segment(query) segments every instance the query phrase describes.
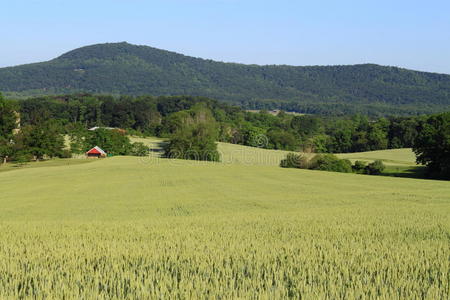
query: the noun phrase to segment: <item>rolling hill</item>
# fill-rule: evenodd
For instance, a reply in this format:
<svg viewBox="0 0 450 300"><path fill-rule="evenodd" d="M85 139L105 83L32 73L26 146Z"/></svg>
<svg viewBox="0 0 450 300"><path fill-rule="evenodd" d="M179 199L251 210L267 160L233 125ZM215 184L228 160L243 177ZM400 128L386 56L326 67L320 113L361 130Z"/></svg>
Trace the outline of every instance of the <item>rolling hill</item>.
<svg viewBox="0 0 450 300"><path fill-rule="evenodd" d="M0 69L0 90L9 95L36 95L81 92L138 95L146 94L157 95L197 95L240 104L248 108L279 108L311 113L333 113L377 112L381 114L395 113L404 114L431 113L450 109L450 75L421 72L372 64L339 66L310 66L306 67L279 65L270 65L262 66L220 62L187 56L146 46L139 46L126 43L111 43L94 45L76 49L49 61Z"/></svg>
<svg viewBox="0 0 450 300"><path fill-rule="evenodd" d="M449 207L450 182L289 169L255 163L244 164L238 159L229 164L135 157L114 157L101 160L80 160L89 163L47 165L0 173L0 299L40 299L44 298L71 299L156 299L164 298L235 299L364 298L367 294L387 299L409 298L449 299L448 259L449 255L448 234L450 228ZM236 149L222 148L229 154Z"/></svg>
<svg viewBox="0 0 450 300"><path fill-rule="evenodd" d="M288 153L292 153L293 151L266 149L228 143L218 142L218 150L221 156L221 162L224 164L232 164L247 165L251 166L256 165L279 166L281 160L285 158ZM412 167L417 166L416 161L416 157L411 148L404 148L402 149L395 149L372 151L353 153L344 153L336 154L339 158L348 159L353 162L357 160L368 162L376 160L382 160L385 165L390 166L399 166ZM162 144L165 140L160 138L152 137L143 138L139 137L131 137L132 142L142 142L154 151L151 152L152 157L160 157L162 152ZM316 153L301 153L308 157L312 157Z"/></svg>

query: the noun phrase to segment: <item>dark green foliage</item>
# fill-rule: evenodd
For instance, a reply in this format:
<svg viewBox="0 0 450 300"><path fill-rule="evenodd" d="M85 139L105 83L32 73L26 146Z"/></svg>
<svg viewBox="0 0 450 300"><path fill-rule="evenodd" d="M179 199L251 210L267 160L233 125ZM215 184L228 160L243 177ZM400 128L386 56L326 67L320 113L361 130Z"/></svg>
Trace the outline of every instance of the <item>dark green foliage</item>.
<svg viewBox="0 0 450 300"><path fill-rule="evenodd" d="M271 109L278 108L288 111L295 111L313 114L332 115L354 114L358 113L375 116L396 114L411 115L444 111L450 108L450 75L419 72L392 67L373 65L295 67L291 66L260 66L218 62L185 56L175 53L144 46L137 46L124 43L94 45L74 50L48 62L5 68L0 69L0 90L23 95L36 95L79 92L106 93L128 95L192 95L210 97L238 104L250 109ZM123 123L130 116L117 114L116 119ZM189 109L180 102L177 111ZM159 109L165 115L172 111ZM141 124L143 129L149 124ZM83 121L79 119L73 122Z"/></svg>
<svg viewBox="0 0 450 300"><path fill-rule="evenodd" d="M390 124L388 133L389 147L393 149L398 148L411 148L418 134L417 129L419 125L420 121L424 119L424 117L411 118L401 117L395 118L390 118Z"/></svg>
<svg viewBox="0 0 450 300"><path fill-rule="evenodd" d="M218 136L217 124L210 110L203 105L195 105L191 110L185 111L179 119L181 125L171 136L169 141L164 147L164 156L170 158L186 159L190 160L207 161L220 161L220 155L217 150L217 145L216 140Z"/></svg>
<svg viewBox="0 0 450 300"><path fill-rule="evenodd" d="M381 160L376 160L373 162L368 164L365 168L365 174L372 175L379 175L385 170L385 166Z"/></svg>
<svg viewBox="0 0 450 300"><path fill-rule="evenodd" d="M290 153L286 155L288 156L284 159L280 162L280 166L284 168L296 168L307 169L308 167L308 159L300 154Z"/></svg>
<svg viewBox="0 0 450 300"><path fill-rule="evenodd" d="M352 166L350 161L346 159L340 159L334 155L330 154L318 154L312 158L309 164L309 168L313 170L331 171L335 172L352 173Z"/></svg>
<svg viewBox="0 0 450 300"><path fill-rule="evenodd" d="M149 154L149 147L144 144L145 143L140 142L136 142L132 144L132 148L131 149L130 154L134 156L148 156Z"/></svg>
<svg viewBox="0 0 450 300"><path fill-rule="evenodd" d="M291 125L292 129L302 136L305 137L316 135L323 132L323 128L322 119L316 117L316 116L305 115L303 116L294 116L291 121Z"/></svg>
<svg viewBox="0 0 450 300"><path fill-rule="evenodd" d="M0 92L0 137L6 138L10 138L12 135L13 131L17 126L16 122L17 118L13 105L14 104L5 100L4 100L2 95Z"/></svg>
<svg viewBox="0 0 450 300"><path fill-rule="evenodd" d="M426 165L430 176L445 179L450 179L450 112L445 113L428 117L426 120L422 121L418 127L418 134L415 140L413 149L417 157L417 162Z"/></svg>
<svg viewBox="0 0 450 300"><path fill-rule="evenodd" d="M361 174L365 173L367 165L365 162L361 161L355 161L354 165L352 166L353 172Z"/></svg>
<svg viewBox="0 0 450 300"><path fill-rule="evenodd" d="M17 102L11 101L1 101L3 108L7 107L13 116L12 107L20 113L23 128L27 131L50 119L54 121L60 134L68 134L71 139L71 152L76 153L83 153L97 144L112 154L130 155L138 153L143 156L144 148L136 146L135 152L127 137L106 136L111 132L93 138L88 128L93 126L116 127L115 132L123 134L122 128L134 134L167 137L173 140L167 155L181 154L191 159L197 159L201 151L205 157L204 148L213 153L208 160L217 160L215 141L221 141L263 148L322 153L360 152L374 150L409 147L417 140L417 149L422 148L428 153L433 146L426 146L428 142L441 143L437 151L431 150L430 154L441 156L444 163L447 155L445 138L448 134L448 117L429 119L425 116L413 117L392 117L375 119L360 115L348 117L326 117L309 115L301 116L281 112L277 115L268 114L266 110L259 113L244 111L237 107L224 104L214 100L201 97L178 96L170 97L123 97L115 98L111 96L78 94L74 95L38 97ZM11 131L13 118L0 118L2 128L7 128L9 138L5 138L5 132L0 141L0 155L11 157L20 149L22 134L18 135L17 142L13 141ZM445 167L420 159L420 161L430 166L433 176L440 176ZM60 156L64 154L50 150L48 156ZM187 149L196 149L197 155L186 153ZM37 156L42 156L39 147L35 147ZM198 140L193 145L191 140ZM419 139L419 129L422 133ZM198 139L202 135L207 137Z"/></svg>
<svg viewBox="0 0 450 300"><path fill-rule="evenodd" d="M66 130L70 140L70 148L71 152L77 154L81 154L85 153L87 148L91 145L88 145L87 136L89 135L89 131L80 123L71 123L66 126Z"/></svg>
<svg viewBox="0 0 450 300"><path fill-rule="evenodd" d="M13 135L13 130L16 129L17 125L16 121L17 117L12 103L8 102L4 100L2 95L0 92L0 164L4 162L12 155L13 149L13 145L12 141Z"/></svg>
<svg viewBox="0 0 450 300"><path fill-rule="evenodd" d="M196 124L184 128L178 131L171 137L169 141L164 147L164 157L171 158L192 160L203 161L220 161L220 155L217 150L217 145L214 139L214 134L208 126L204 124Z"/></svg>
<svg viewBox="0 0 450 300"><path fill-rule="evenodd" d="M20 152L16 152L14 156L14 161L17 166L21 167L25 165L33 159L33 155L32 154L27 152L28 151L18 151Z"/></svg>
<svg viewBox="0 0 450 300"><path fill-rule="evenodd" d="M316 170L328 171L348 173L352 173L352 166L350 161L346 159L340 159L334 155L330 154L316 154L313 158L309 160L301 154L290 153L280 162L280 166L284 168L296 168Z"/></svg>
<svg viewBox="0 0 450 300"><path fill-rule="evenodd" d="M370 119L365 116L357 115L350 117L325 117L308 115L296 116L282 112L276 116L263 111L259 113L247 112L236 107L223 104L207 98L182 96L172 97L116 97L97 95L67 95L33 98L18 102L23 125L33 125L43 119L56 119L66 126L67 133L71 136L75 135L73 126L77 126L77 131L96 126L102 126L125 129L135 134L168 137L184 126L184 122L190 118L194 107L203 106L210 110L213 118L217 120L218 139L222 141L264 148L323 153L359 152L392 148L411 147L414 139L417 135L417 125L424 117L391 117L387 119ZM78 145L72 145L74 152L85 151ZM81 143L76 137L72 142Z"/></svg>
<svg viewBox="0 0 450 300"><path fill-rule="evenodd" d="M292 151L298 150L299 142L299 141L291 132L279 130L271 130L267 133L267 137L269 142L269 147L267 148L276 149L282 149Z"/></svg>
<svg viewBox="0 0 450 300"><path fill-rule="evenodd" d="M29 125L23 126L18 134L14 138L14 152L22 156L22 154L31 154L37 161L46 157L52 158L53 157L60 157L63 155L64 143L64 139L62 135L60 124L54 120L41 121L35 125Z"/></svg>
<svg viewBox="0 0 450 300"><path fill-rule="evenodd" d="M125 133L117 130L111 130L102 128L96 129L98 130L89 131L86 137L86 148L83 150L87 151L93 147L98 146L102 149L109 154L116 155L128 155L132 152L133 147Z"/></svg>
<svg viewBox="0 0 450 300"><path fill-rule="evenodd" d="M82 154L89 150L94 146L98 146L109 154L116 155L122 155L145 156L149 155L149 148L142 143L138 142L131 144L130 140L123 130L100 128L90 131L85 128L79 123L71 123L66 128L68 134L70 139L70 148L72 153Z"/></svg>
<svg viewBox="0 0 450 300"><path fill-rule="evenodd" d="M309 160L301 154L289 153L280 163L280 167L287 168L295 168L316 170L349 173L365 174L372 175L380 175L385 170L385 166L381 160L377 160L367 165L365 162L359 161L355 161L354 165L347 159L340 159L332 154L318 154Z"/></svg>

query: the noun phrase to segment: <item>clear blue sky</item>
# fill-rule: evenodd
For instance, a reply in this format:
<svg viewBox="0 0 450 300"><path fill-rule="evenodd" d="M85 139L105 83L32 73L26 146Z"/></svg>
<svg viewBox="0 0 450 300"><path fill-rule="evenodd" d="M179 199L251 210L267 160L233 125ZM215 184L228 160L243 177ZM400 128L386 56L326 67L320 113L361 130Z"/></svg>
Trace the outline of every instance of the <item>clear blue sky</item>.
<svg viewBox="0 0 450 300"><path fill-rule="evenodd" d="M223 61L262 64L319 65L370 63L399 66L419 70L450 73L450 0L408 0L358 0L312 1L295 0L289 1L237 0L133 0L0 0L0 67L47 60L78 47L96 43L125 41L174 51L193 56Z"/></svg>

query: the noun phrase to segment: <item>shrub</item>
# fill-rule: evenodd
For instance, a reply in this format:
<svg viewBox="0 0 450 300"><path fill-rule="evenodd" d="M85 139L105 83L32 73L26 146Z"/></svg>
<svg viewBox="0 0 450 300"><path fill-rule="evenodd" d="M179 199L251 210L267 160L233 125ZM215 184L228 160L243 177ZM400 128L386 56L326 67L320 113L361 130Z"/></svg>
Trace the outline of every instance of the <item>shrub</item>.
<svg viewBox="0 0 450 300"><path fill-rule="evenodd" d="M381 160L377 160L367 165L365 169L365 173L369 175L378 175L382 173L384 171L385 167L385 166Z"/></svg>
<svg viewBox="0 0 450 300"><path fill-rule="evenodd" d="M352 173L352 166L350 161L346 159L340 159L334 155L330 154L317 154L310 162L309 169L328 171L340 172L347 173Z"/></svg>
<svg viewBox="0 0 450 300"><path fill-rule="evenodd" d="M352 168L355 173L365 173L365 168L366 170L367 164L363 161L355 161L354 166L353 164Z"/></svg>
<svg viewBox="0 0 450 300"><path fill-rule="evenodd" d="M20 167L27 164L29 162L33 159L33 155L25 151L20 151L16 153L14 157L14 162Z"/></svg>
<svg viewBox="0 0 450 300"><path fill-rule="evenodd" d="M136 156L147 156L149 153L149 149L144 143L140 142L136 142L132 144L131 155Z"/></svg>
<svg viewBox="0 0 450 300"><path fill-rule="evenodd" d="M300 154L290 153L288 153L286 158L281 161L280 163L280 167L287 168L298 168L307 169L308 167L308 161L305 157Z"/></svg>

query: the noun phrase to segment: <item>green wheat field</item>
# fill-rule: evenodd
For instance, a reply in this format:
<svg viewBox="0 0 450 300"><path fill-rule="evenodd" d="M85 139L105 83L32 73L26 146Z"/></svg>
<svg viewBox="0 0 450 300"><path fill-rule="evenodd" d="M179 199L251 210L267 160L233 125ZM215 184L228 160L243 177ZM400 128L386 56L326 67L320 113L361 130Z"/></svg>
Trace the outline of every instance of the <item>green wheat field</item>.
<svg viewBox="0 0 450 300"><path fill-rule="evenodd" d="M33 163L22 167L0 166L0 299L340 299L450 299L450 182L278 168L279 161L286 153L225 144L219 144L224 163L215 163L160 159L156 154L149 157L116 157L99 160L72 159ZM414 154L408 149L349 154L340 156L354 160L379 158L392 165L414 166ZM157 148L158 140L145 140Z"/></svg>

